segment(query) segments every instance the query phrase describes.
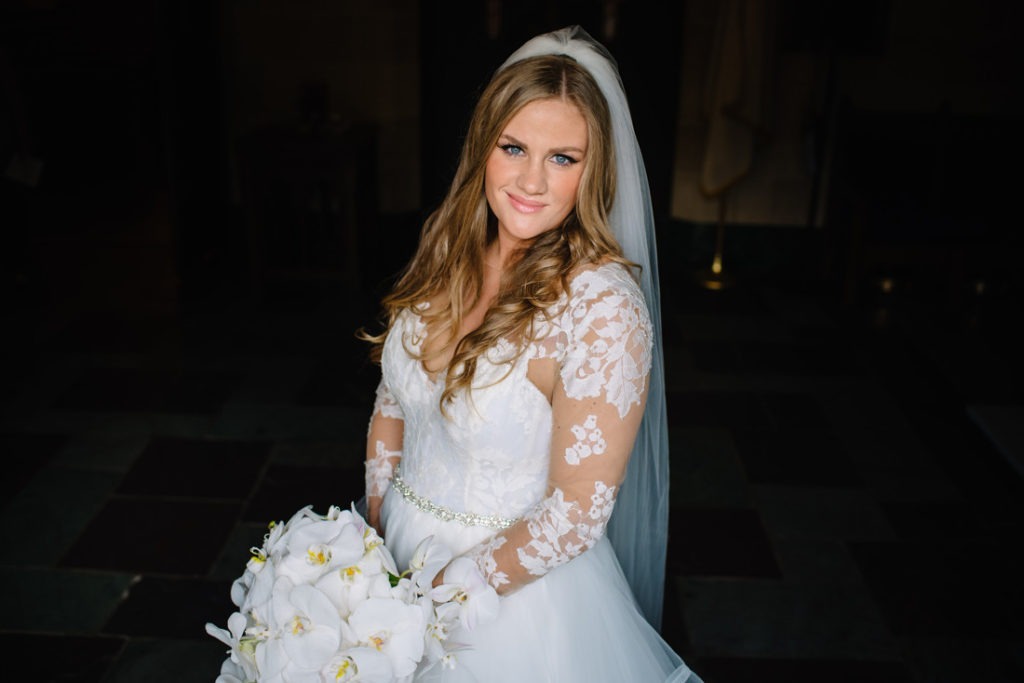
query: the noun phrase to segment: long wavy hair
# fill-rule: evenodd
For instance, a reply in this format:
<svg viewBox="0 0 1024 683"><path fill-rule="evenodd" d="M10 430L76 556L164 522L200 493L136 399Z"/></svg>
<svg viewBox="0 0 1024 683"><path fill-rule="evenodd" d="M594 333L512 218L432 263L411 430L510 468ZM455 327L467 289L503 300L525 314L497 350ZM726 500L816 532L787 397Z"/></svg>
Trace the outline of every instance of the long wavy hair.
<svg viewBox="0 0 1024 683"><path fill-rule="evenodd" d="M568 287L568 279L582 265L615 261L630 267L608 225L608 215L614 199L616 172L608 106L595 81L574 59L563 55L546 55L517 61L495 74L480 96L472 116L454 179L444 200L425 220L417 249L392 290L381 302L386 329L377 336L362 332L360 337L372 343L371 358L379 363L383 342L402 310L415 308L431 334L442 335L432 351L417 354L407 349L421 363L436 359L455 341L465 315L479 300L482 290L485 248L497 237L497 223L484 194L485 164L509 121L529 102L559 98L576 106L587 123L588 147L574 208L559 228L549 230L524 243L505 267L498 295L479 326L458 341L443 376L446 383L440 399L442 411L458 392L470 390L480 356L502 338L518 343L519 355L532 338L534 321L538 313L548 314Z"/></svg>

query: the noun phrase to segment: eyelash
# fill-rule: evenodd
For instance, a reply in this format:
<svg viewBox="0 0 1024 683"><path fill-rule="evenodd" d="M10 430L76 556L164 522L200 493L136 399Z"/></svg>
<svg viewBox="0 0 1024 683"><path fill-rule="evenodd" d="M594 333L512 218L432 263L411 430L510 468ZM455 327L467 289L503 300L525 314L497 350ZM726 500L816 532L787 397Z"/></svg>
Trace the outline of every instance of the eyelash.
<svg viewBox="0 0 1024 683"><path fill-rule="evenodd" d="M517 145L511 144L507 144L498 145L503 151L510 156L516 156L522 152L522 148ZM517 152L513 152L514 149Z"/></svg>
<svg viewBox="0 0 1024 683"><path fill-rule="evenodd" d="M509 143L500 145L498 147L510 156L518 156L518 154L522 153L522 148L518 145ZM559 159L559 158L564 159L564 161L556 161L555 163L560 166L568 167L578 163L578 160L566 154L557 154L552 158Z"/></svg>

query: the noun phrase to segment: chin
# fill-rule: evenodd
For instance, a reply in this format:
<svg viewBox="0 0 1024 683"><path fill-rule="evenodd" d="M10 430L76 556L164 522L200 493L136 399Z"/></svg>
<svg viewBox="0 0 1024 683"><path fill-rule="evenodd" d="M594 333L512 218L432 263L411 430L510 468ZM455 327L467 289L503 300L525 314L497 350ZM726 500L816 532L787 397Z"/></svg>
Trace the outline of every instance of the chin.
<svg viewBox="0 0 1024 683"><path fill-rule="evenodd" d="M504 229L505 234L515 239L522 241L526 241L534 239L542 235L555 229L560 225L560 221L539 227L536 222L526 225L513 225Z"/></svg>

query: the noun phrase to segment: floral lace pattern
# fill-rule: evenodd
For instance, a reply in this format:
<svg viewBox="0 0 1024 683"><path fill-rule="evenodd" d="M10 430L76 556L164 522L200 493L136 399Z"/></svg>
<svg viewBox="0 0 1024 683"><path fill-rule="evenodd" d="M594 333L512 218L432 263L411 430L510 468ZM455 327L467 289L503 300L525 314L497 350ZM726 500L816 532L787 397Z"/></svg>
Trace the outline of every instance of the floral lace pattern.
<svg viewBox="0 0 1024 683"><path fill-rule="evenodd" d="M380 382L377 387L372 415L380 415L387 418L398 419L403 419L403 414L400 405L384 382Z"/></svg>
<svg viewBox="0 0 1024 683"><path fill-rule="evenodd" d="M473 560L490 585L496 589L509 583L508 575L499 570L493 554L506 543L507 539L499 535L478 546L468 553L467 557Z"/></svg>
<svg viewBox="0 0 1024 683"><path fill-rule="evenodd" d="M597 427L597 415L590 414L581 425L573 425L570 430L577 440L573 445L565 449L565 459L568 464L573 465L579 464L581 460L595 454L599 455L605 452L607 444L603 437L601 429Z"/></svg>
<svg viewBox="0 0 1024 683"><path fill-rule="evenodd" d="M652 330L646 309L631 297L631 291L618 292L591 272L580 276L577 280L581 286L570 303L568 319L563 325L574 332L573 345L568 349L561 367L561 376L567 396L578 399L601 396L618 410L620 417L625 417L632 405L640 403L651 364Z"/></svg>
<svg viewBox="0 0 1024 683"><path fill-rule="evenodd" d="M480 358L470 397L458 396L447 407L448 417L440 416L438 402L443 382L432 382L414 356L423 342L423 324L416 310L402 312L385 344L382 359L384 389L380 390L370 437L381 440L385 452L401 450L402 480L423 498L453 511L518 519L511 527L483 536L465 536L468 545L455 551L473 559L500 594L514 591L593 547L604 534L628 461L646 397L652 338L651 323L638 286L624 267L613 263L580 269L559 302L535 320L535 336L517 357L515 347L503 341ZM531 370L556 380L546 395L529 379ZM390 422L402 427L397 435L384 432ZM392 409L401 415L401 421L384 419ZM392 474L382 466L378 482ZM384 503L395 501L396 493L390 490ZM366 460L377 462L374 450Z"/></svg>
<svg viewBox="0 0 1024 683"><path fill-rule="evenodd" d="M382 440L376 440L375 445L375 454L366 460L365 465L366 492L367 496L383 496L389 487L393 478L395 465L401 457L401 451L388 450Z"/></svg>
<svg viewBox="0 0 1024 683"><path fill-rule="evenodd" d="M383 496L390 486L395 467L402 458L402 434L404 417L401 406L383 379L378 385L373 409L368 427L365 469L365 491L368 498L378 498Z"/></svg>
<svg viewBox="0 0 1024 683"><path fill-rule="evenodd" d="M615 487L608 487L602 482L595 482L595 492L586 511L582 510L578 501L565 499L565 494L557 488L525 521L532 540L517 550L519 562L531 575L540 576L561 565L593 546L603 534L614 504Z"/></svg>

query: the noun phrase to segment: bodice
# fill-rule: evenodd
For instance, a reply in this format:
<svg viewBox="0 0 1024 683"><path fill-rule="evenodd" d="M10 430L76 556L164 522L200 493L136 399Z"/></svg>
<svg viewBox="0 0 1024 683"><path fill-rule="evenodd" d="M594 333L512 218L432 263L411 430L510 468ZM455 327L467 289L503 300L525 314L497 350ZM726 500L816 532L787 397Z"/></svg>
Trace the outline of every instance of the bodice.
<svg viewBox="0 0 1024 683"><path fill-rule="evenodd" d="M458 394L441 414L439 401L444 385L444 375L431 379L417 357L425 336L425 326L417 311L406 310L401 314L385 344L382 357L383 377L401 408L404 424L403 454L401 468L403 480L421 496L455 511L516 517L531 507L545 493L551 425L551 409L546 398L527 377L529 357L526 353L509 362L514 353L509 343L490 349L478 363L471 392Z"/></svg>
<svg viewBox="0 0 1024 683"><path fill-rule="evenodd" d="M623 299L643 307L638 287L621 265L608 264L584 269L572 278L570 289L551 308L538 314L534 322L534 335L519 355L511 342L502 340L479 359L471 391L458 393L442 414L439 403L444 384L443 374L431 379L418 357L427 328L420 315L424 309L403 311L397 318L382 350L382 374L404 421L401 467L402 480L418 495L457 512L519 517L544 497L547 489L551 448L552 410L547 399L527 376L531 361L548 358L555 360L566 389L574 388L581 398L601 391L610 401L619 400L620 414L639 398L630 394L630 382L590 369L594 362L593 345L588 345L584 355L575 342L578 331L589 329L594 320L614 319L627 326L647 326L647 319L623 320ZM607 348L605 356L625 352ZM608 297L609 289L620 294Z"/></svg>

